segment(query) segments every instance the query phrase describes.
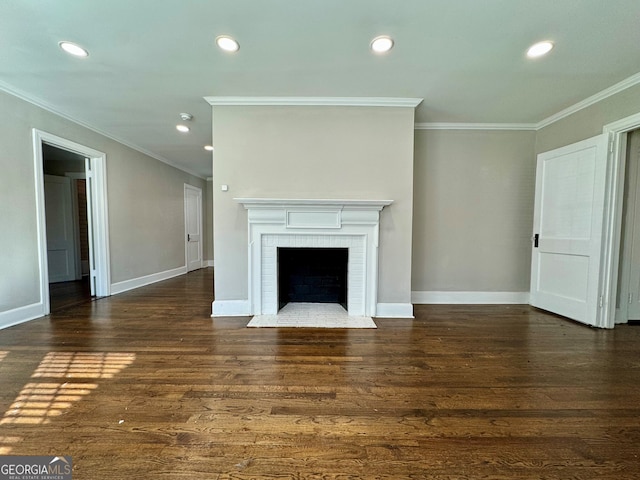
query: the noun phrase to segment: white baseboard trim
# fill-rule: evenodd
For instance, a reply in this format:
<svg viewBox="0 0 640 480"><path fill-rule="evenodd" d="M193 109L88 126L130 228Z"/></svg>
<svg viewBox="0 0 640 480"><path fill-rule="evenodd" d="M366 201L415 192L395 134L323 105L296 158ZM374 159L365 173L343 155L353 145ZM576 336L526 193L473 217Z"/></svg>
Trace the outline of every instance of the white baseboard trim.
<svg viewBox="0 0 640 480"><path fill-rule="evenodd" d="M203 262L203 266L206 267L214 267L214 260L206 260Z"/></svg>
<svg viewBox="0 0 640 480"><path fill-rule="evenodd" d="M178 268L144 276L111 284L111 295L122 293L130 290L175 277L181 275L186 274L187 270L186 265Z"/></svg>
<svg viewBox="0 0 640 480"><path fill-rule="evenodd" d="M0 312L0 329L4 329L16 325L44 316L44 303L37 303L2 312Z"/></svg>
<svg viewBox="0 0 640 480"><path fill-rule="evenodd" d="M529 304L529 292L482 292L448 291L412 291L412 302L415 304Z"/></svg>
<svg viewBox="0 0 640 480"><path fill-rule="evenodd" d="M409 303L378 303L376 306L376 313L375 318L414 318L413 311L413 305Z"/></svg>
<svg viewBox="0 0 640 480"><path fill-rule="evenodd" d="M212 304L212 317L241 316L251 316L249 301L247 300L215 300Z"/></svg>

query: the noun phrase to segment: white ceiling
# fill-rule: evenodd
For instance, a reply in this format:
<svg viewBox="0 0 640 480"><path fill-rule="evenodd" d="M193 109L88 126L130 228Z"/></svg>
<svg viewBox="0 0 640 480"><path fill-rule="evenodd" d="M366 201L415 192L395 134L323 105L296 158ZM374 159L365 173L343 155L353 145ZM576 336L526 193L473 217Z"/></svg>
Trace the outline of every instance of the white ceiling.
<svg viewBox="0 0 640 480"><path fill-rule="evenodd" d="M121 0L1 0L0 5L0 87L29 98L151 155L204 177L211 176L211 156L202 146L211 142L211 107L202 98L208 96L402 97L425 98L416 111L416 122L535 123L640 72L640 0ZM385 33L395 38L395 49L382 57L368 51L371 38ZM532 43L545 39L555 41L556 48L545 58L529 61L524 53ZM62 39L79 43L91 52L87 59L66 56L57 45ZM242 46L236 54L223 53L213 44L216 36L223 34L234 36ZM192 132L184 136L175 130L179 112L193 113Z"/></svg>

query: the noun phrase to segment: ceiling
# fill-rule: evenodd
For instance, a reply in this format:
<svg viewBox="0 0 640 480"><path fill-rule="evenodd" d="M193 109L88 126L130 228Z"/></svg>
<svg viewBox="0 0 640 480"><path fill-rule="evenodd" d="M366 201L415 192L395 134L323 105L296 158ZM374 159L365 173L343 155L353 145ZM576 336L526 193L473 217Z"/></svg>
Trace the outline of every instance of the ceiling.
<svg viewBox="0 0 640 480"><path fill-rule="evenodd" d="M211 142L211 109L204 96L402 97L425 98L415 113L417 123L449 122L472 123L535 123L640 72L640 0L247 0L1 0L0 5L0 86L153 156L203 177L211 176L211 154L202 148ZM531 61L524 55L529 45L541 40L552 40L556 46L548 56ZM394 37L395 47L385 55L373 55L368 46L373 37L384 34ZM83 60L65 54L57 45L62 39L78 43L91 53ZM234 55L216 48L214 39L220 34L232 35L241 45ZM181 112L192 113L191 132L183 135L175 130Z"/></svg>

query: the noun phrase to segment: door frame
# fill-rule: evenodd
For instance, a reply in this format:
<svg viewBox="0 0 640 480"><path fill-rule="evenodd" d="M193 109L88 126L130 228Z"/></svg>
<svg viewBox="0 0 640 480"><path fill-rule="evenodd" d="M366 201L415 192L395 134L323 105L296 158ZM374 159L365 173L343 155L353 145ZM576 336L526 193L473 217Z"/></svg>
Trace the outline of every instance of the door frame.
<svg viewBox="0 0 640 480"><path fill-rule="evenodd" d="M185 242L185 265L187 273L189 272L189 261L188 250L189 246L188 235L188 204L187 199L188 191L190 190L196 193L198 197L199 212L198 217L198 224L200 233L199 250L201 265L201 269L204 265L203 250L203 203L203 196L201 188L185 183L184 186L184 208L185 220L184 218L185 232L184 236Z"/></svg>
<svg viewBox="0 0 640 480"><path fill-rule="evenodd" d="M89 164L91 168L91 193L92 219L91 232L93 239L93 252L95 268L95 290L96 296L109 296L111 287L108 217L106 174L106 154L102 152L58 136L33 128L32 135L34 158L35 186L38 241L38 257L40 277L40 300L43 306L43 315L50 315L50 300L49 293L45 211L44 196L44 184L43 143L79 154L89 159Z"/></svg>
<svg viewBox="0 0 640 480"><path fill-rule="evenodd" d="M616 301L618 288L619 264L619 258L621 254L622 224L626 162L627 136L629 132L640 128L640 113L604 125L602 132L609 135L609 157L608 161L605 200L603 243L603 275L600 289L603 308L599 309L599 325L605 328L613 328L616 322Z"/></svg>

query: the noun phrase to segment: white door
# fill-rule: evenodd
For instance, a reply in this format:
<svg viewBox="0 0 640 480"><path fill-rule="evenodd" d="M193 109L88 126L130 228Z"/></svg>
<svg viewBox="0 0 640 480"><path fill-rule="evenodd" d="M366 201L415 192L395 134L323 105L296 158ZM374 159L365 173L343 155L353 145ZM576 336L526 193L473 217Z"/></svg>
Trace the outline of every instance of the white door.
<svg viewBox="0 0 640 480"><path fill-rule="evenodd" d="M533 306L594 326L598 326L599 292L601 269L607 152L607 136L603 134L568 146L538 155L537 164L530 302Z"/></svg>
<svg viewBox="0 0 640 480"><path fill-rule="evenodd" d="M190 271L202 268L203 264L202 245L202 193L201 189L185 184L185 221L186 259L187 271Z"/></svg>
<svg viewBox="0 0 640 480"><path fill-rule="evenodd" d="M72 281L76 279L76 250L73 211L71 178L48 175L45 175L44 182L47 247L47 252L49 279L49 283Z"/></svg>

